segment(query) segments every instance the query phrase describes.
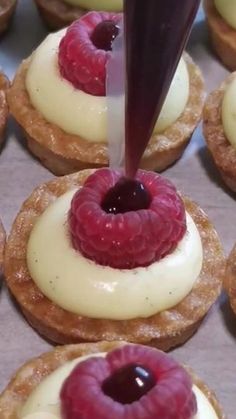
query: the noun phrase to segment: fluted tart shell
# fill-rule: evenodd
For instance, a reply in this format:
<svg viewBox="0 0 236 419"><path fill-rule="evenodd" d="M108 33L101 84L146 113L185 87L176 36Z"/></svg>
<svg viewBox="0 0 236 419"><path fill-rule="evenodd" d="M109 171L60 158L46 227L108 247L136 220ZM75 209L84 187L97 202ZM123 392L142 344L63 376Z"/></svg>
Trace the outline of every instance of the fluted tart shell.
<svg viewBox="0 0 236 419"><path fill-rule="evenodd" d="M153 345L164 351L183 343L195 332L204 317L221 292L223 276L225 271L225 259L220 241L213 226L204 212L188 198L184 198L186 209L195 221L201 237L204 255L201 273L189 295L173 308L147 318L137 318L132 320L120 321L105 319L93 319L74 314L59 307L42 294L30 276L27 266L26 257L27 245L32 228L38 218L55 199L70 189L81 186L91 171L87 170L53 180L36 188L32 194L24 203L12 227L6 247L4 268L7 285L18 302L25 316L31 325L42 335L51 341L63 344L105 340L109 341L124 340L131 342Z"/></svg>
<svg viewBox="0 0 236 419"><path fill-rule="evenodd" d="M236 315L236 244L235 244L229 256L227 261L226 274L224 286L229 296L230 302L230 304L232 308Z"/></svg>
<svg viewBox="0 0 236 419"><path fill-rule="evenodd" d="M58 347L53 350L53 351L46 353L39 357L31 360L22 366L16 373L5 390L0 397L0 415L1 419L16 419L18 418L17 414L24 404L32 392L40 383L43 379L67 362L82 356L103 352L108 352L124 344L126 342L100 342L98 343L88 343ZM196 374L190 369L186 367L187 370L190 375L193 382L204 394L214 409L219 419L227 419L215 395L204 382L200 380Z"/></svg>
<svg viewBox="0 0 236 419"><path fill-rule="evenodd" d="M16 7L17 1L15 0L1 0L0 9L0 35L8 29L10 22Z"/></svg>
<svg viewBox="0 0 236 419"><path fill-rule="evenodd" d="M6 90L7 90L9 86L9 82L6 76L1 72L0 73L0 145L2 144L4 137L4 133L5 131L8 114L8 107L6 99Z"/></svg>
<svg viewBox="0 0 236 419"><path fill-rule="evenodd" d="M213 48L216 53L225 66L232 70L236 70L236 29L232 28L222 17L217 10L215 6L214 0L204 0L203 2L208 25L210 38Z"/></svg>
<svg viewBox="0 0 236 419"><path fill-rule="evenodd" d="M36 5L41 16L43 20L49 29L54 30L60 29L71 24L75 20L81 17L85 13L89 11L80 7L74 6L68 4L62 0L35 0Z"/></svg>
<svg viewBox="0 0 236 419"><path fill-rule="evenodd" d="M30 58L22 63L16 75L11 88L8 93L8 100L10 111L25 132L29 149L41 162L45 166L56 175L63 175L72 173L82 169L102 167L108 165L108 147L106 143L88 141L78 136L69 134L54 124L49 122L32 106L25 84L26 75L30 64ZM141 162L141 167L148 170L154 170L161 171L172 164L181 156L191 137L193 132L201 118L205 95L203 78L199 69L187 54L184 55L186 60L190 78L190 92L188 102L182 114L175 123L174 123L161 134L152 136L147 147Z"/></svg>
<svg viewBox="0 0 236 419"><path fill-rule="evenodd" d="M236 77L236 72L234 72L222 83L220 87L213 91L208 97L206 101L203 113L203 132L208 148L219 171L224 181L230 189L236 192L236 148L231 145L225 134L222 119L222 105L226 88Z"/></svg>

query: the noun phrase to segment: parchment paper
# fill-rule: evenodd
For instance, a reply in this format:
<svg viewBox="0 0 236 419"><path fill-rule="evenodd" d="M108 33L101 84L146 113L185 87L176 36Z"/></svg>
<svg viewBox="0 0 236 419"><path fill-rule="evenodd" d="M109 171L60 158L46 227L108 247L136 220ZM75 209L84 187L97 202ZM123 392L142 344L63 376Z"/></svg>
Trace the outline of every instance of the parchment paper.
<svg viewBox="0 0 236 419"><path fill-rule="evenodd" d="M211 311L195 336L184 345L173 352L176 358L190 365L215 391L230 419L236 419L236 319L230 309L226 298L223 294L220 300ZM208 154L199 128L196 132L190 144L181 160L165 173L184 193L190 195L208 214L214 223L221 238L227 255L236 240L236 212L235 199L224 186ZM8 231L23 201L39 183L49 180L53 176L35 160L24 147L24 143L20 131L12 120L9 125L6 143L0 157L0 214L6 229ZM15 370L25 361L51 348L26 322L14 304L3 285L0 295L0 390L2 390ZM47 33L37 14L33 1L29 0L20 0L15 18L11 29L0 43L0 65L11 79L14 74L15 70L21 60L29 55L34 47L38 45ZM200 11L188 46L189 51L204 73L208 92L218 85L225 77L227 72L212 54L208 45L206 28L202 11Z"/></svg>

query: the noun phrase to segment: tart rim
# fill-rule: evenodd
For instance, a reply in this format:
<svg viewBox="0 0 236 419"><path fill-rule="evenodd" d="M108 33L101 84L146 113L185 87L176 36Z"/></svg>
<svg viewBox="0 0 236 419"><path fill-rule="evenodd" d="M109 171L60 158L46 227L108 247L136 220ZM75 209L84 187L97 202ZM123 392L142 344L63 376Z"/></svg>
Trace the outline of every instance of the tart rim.
<svg viewBox="0 0 236 419"><path fill-rule="evenodd" d="M219 87L210 93L206 101L203 112L203 132L206 142L214 161L222 176L226 184L234 191L236 191L236 149L227 138L224 132L222 117L222 103L226 89L233 80L236 79L236 72L232 72Z"/></svg>
<svg viewBox="0 0 236 419"><path fill-rule="evenodd" d="M0 71L0 144L2 143L4 135L4 131L5 131L8 114L8 107L6 97L6 92L9 87L10 84L8 79L3 72Z"/></svg>
<svg viewBox="0 0 236 419"><path fill-rule="evenodd" d="M215 7L214 0L203 0L203 7L205 11L206 16L212 44L214 50L225 66L232 70L236 70L236 29L232 28L223 18Z"/></svg>
<svg viewBox="0 0 236 419"><path fill-rule="evenodd" d="M227 292L228 293L231 307L235 314L236 314L236 244L235 244L231 251L227 260L226 269L226 274L225 278L224 287Z"/></svg>
<svg viewBox="0 0 236 419"><path fill-rule="evenodd" d="M75 20L82 16L84 13L88 12L88 10L78 7L67 4L60 0L50 0L50 2L47 0L35 0L35 3L38 9L41 16L44 20L47 26L52 29L59 29L71 23Z"/></svg>

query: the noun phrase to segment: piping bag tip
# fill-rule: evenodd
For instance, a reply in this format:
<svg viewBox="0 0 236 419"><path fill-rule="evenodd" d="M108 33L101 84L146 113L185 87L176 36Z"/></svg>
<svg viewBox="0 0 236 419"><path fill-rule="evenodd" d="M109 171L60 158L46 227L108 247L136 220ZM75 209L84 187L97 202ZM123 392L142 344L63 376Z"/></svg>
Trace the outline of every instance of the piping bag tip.
<svg viewBox="0 0 236 419"><path fill-rule="evenodd" d="M151 0L146 1L138 0L124 0L124 18L120 26L119 34L113 43L111 55L107 65L108 132L110 168L125 167L125 173L127 177L135 177L141 158L151 137L155 123L160 113L180 58L189 36L191 28L201 0L181 0L181 8L176 0L167 0L163 1Z"/></svg>
<svg viewBox="0 0 236 419"><path fill-rule="evenodd" d="M119 24L119 33L113 42L110 57L107 63L106 72L107 75L106 82L107 106L108 110L108 119L107 123L108 127L108 140L109 164L112 169L123 168L124 166L125 152L125 47L124 34L123 17Z"/></svg>

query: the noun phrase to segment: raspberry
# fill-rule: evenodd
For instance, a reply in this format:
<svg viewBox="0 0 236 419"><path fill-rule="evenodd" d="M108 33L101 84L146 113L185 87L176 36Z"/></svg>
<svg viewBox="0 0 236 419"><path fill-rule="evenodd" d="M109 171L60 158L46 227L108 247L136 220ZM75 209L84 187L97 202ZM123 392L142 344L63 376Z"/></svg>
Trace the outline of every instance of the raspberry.
<svg viewBox="0 0 236 419"><path fill-rule="evenodd" d="M184 205L174 186L167 180L155 173L138 170L136 179L144 186L151 198L148 205L136 211L130 210L131 206L127 197L127 212L110 213L103 210L107 205L107 195L112 194L111 190L122 179L122 172L106 169L98 169L86 181L84 185L73 197L69 216L69 222L73 246L85 256L102 265L107 265L114 268L131 269L140 266L147 266L171 253L183 237L186 231L186 222Z"/></svg>
<svg viewBox="0 0 236 419"><path fill-rule="evenodd" d="M72 83L74 87L90 94L100 96L105 95L106 65L107 61L110 56L110 49L112 41L117 35L119 30L117 26L121 18L121 14L117 14L105 12L90 12L81 18L73 23L68 29L65 36L61 40L59 48L59 67L62 77Z"/></svg>
<svg viewBox="0 0 236 419"><path fill-rule="evenodd" d="M94 357L78 364L64 383L60 394L63 419L108 419L112 418L121 419L154 419L158 418L165 419L190 419L197 413L197 405L195 396L192 390L192 384L187 372L168 355L156 349L139 345L126 345L107 354L106 358ZM118 391L114 399L120 399L119 391L130 393L130 388L136 385L138 393L135 401L123 403L115 400L107 394L109 384L114 387L114 382ZM140 368L152 375L153 383L145 390L141 389L143 395L138 388L138 383L133 372L132 367ZM131 377L126 373L131 372Z"/></svg>

